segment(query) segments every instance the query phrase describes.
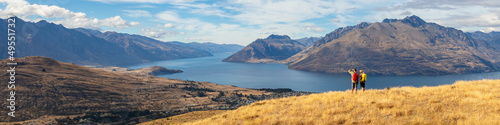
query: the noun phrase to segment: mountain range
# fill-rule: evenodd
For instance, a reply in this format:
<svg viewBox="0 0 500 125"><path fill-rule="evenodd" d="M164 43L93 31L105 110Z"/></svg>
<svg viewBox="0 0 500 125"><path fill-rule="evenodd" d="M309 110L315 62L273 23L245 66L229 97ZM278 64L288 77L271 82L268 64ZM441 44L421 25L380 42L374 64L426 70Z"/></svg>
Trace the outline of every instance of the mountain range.
<svg viewBox="0 0 500 125"><path fill-rule="evenodd" d="M141 62L145 62L163 60L167 60L187 58L201 57L208 56L212 56L212 54L206 51L190 47L185 45L177 44L169 42L164 42L160 41L147 37L139 35L135 35L113 32L102 32L94 30L78 28L73 30L75 30L85 34L89 36L94 36L105 40L109 42L113 43L123 50L128 56L137 58L141 60Z"/></svg>
<svg viewBox="0 0 500 125"><path fill-rule="evenodd" d="M409 16L403 19L384 19L382 22L370 23L363 22L354 26L350 26L339 28L326 35L318 40L308 40L311 41L316 41L313 45L306 48L295 40L291 40L288 36L284 36L272 35L265 39L259 39L250 44L238 52L223 60L227 62L240 62L253 63L270 62L285 63L291 69L317 72L336 73L344 73L349 69L357 68L362 69L369 74L388 75L438 75L489 72L498 71L500 67L500 52L499 46L500 33L494 32L486 34L481 32L465 33L456 29L442 26L438 24L426 22L417 16ZM277 45L281 47L274 47Z"/></svg>
<svg viewBox="0 0 500 125"><path fill-rule="evenodd" d="M221 61L226 62L234 62L255 63L271 63L284 60L306 48L306 46L302 44L297 41L293 40L287 35L273 35L275 34L269 36L265 39L258 39L248 45L239 51Z"/></svg>
<svg viewBox="0 0 500 125"><path fill-rule="evenodd" d="M80 65L118 66L127 66L140 63L153 61L166 60L189 58L212 56L211 51L215 53L226 51L232 52L242 46L230 44L225 45L206 43L196 44L198 43L181 44L173 42L164 42L139 35L111 32L102 32L95 30L79 28L73 29L69 29L59 25L42 20L37 22L26 22L19 18L15 18L16 22L16 57L37 56L41 56L50 57L60 61L79 64ZM7 29L7 20L3 19L0 23L0 28ZM7 58L8 54L2 54L0 58ZM7 49L1 49L0 52L7 53ZM2 30L0 33L7 34L7 30ZM6 44L2 44L0 47L6 48ZM0 41L6 42L6 38Z"/></svg>
<svg viewBox="0 0 500 125"><path fill-rule="evenodd" d="M500 32L496 32L494 31L489 33L485 33L480 31L475 31L477 32L473 32L465 33L468 35L472 37L477 40L481 40L488 43L490 45L498 50L500 50Z"/></svg>
<svg viewBox="0 0 500 125"><path fill-rule="evenodd" d="M336 30L317 42L315 45L287 60L287 65L291 69L320 72L335 73L344 73L349 69L355 68L362 69L370 74L393 75L434 75L455 74L485 72L490 72L498 70L498 63L499 51L492 47L486 42L477 40L459 30L452 28L444 27L434 23L429 23L416 16L410 16L403 19L385 19L384 21L375 23L362 23L350 28L343 28Z"/></svg>

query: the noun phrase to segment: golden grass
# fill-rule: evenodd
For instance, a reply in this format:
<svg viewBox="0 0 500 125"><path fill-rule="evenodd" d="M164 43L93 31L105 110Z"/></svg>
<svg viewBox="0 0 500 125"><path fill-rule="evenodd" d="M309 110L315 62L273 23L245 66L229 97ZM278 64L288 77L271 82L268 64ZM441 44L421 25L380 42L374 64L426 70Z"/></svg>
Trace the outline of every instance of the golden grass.
<svg viewBox="0 0 500 125"><path fill-rule="evenodd" d="M353 94L349 91L341 92L331 92L294 97L262 101L230 111L225 112L209 118L192 122L184 123L197 125L216 124L301 124L460 124L468 125L471 124L500 124L500 80L480 80L478 81L458 81L451 85L445 85L434 87L419 87L421 88L409 87L393 88L389 90L369 90L357 94Z"/></svg>
<svg viewBox="0 0 500 125"><path fill-rule="evenodd" d="M210 110L206 111L197 111L191 112L184 114L174 116L156 120L139 124L137 125L171 125L183 123L198 120L203 119L214 116L214 115L224 113L222 112L226 112L226 110Z"/></svg>

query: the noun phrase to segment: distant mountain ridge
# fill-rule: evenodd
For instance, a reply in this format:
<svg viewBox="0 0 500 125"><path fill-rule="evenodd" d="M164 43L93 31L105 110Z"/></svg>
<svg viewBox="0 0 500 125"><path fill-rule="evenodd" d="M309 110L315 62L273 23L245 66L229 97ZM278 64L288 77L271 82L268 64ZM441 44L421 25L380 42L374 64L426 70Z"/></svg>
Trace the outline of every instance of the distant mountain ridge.
<svg viewBox="0 0 500 125"><path fill-rule="evenodd" d="M472 37L477 40L481 40L486 42L490 45L498 50L500 50L500 32L496 32L494 31L489 33L485 33L480 31L475 31L477 32L471 32L465 33L468 35Z"/></svg>
<svg viewBox="0 0 500 125"><path fill-rule="evenodd" d="M245 47L237 44L219 44L208 42L203 43L193 42L188 43L176 42L172 42L175 43L180 44L192 47L193 48L204 50L209 52L212 54L229 53L235 53Z"/></svg>
<svg viewBox="0 0 500 125"><path fill-rule="evenodd" d="M16 18L16 52L15 56L19 58L29 56L41 56L50 57L60 61L74 63L82 65L124 66L153 61L162 60L188 58L211 56L210 52L176 44L171 44L148 38L143 36L124 34L113 32L102 33L94 30L80 29L68 29L61 25L58 25L42 20L38 22L26 22L19 18ZM1 29L7 29L7 19L1 19L0 26ZM8 54L1 54L0 58L6 59ZM0 33L7 34L7 30L1 30ZM1 49L0 52L7 53L7 49ZM0 47L5 48L7 44L1 44ZM0 40L6 42L7 38Z"/></svg>
<svg viewBox="0 0 500 125"><path fill-rule="evenodd" d="M340 28L327 35L313 46L288 59L287 64L290 69L332 73L345 73L348 69L355 68L362 69L370 74L393 75L435 75L454 74L498 71L499 51L488 45L488 43L476 40L459 30L452 28L444 27L434 23L428 23L416 16L410 16L403 19L387 19L380 23L362 23L357 25L344 28Z"/></svg>
<svg viewBox="0 0 500 125"><path fill-rule="evenodd" d="M112 32L106 32L102 33L98 31L89 29L77 28L75 30L104 39L104 40L118 44L122 48L123 48L125 52L131 56L135 56L144 60L143 62L155 61L162 60L170 60L174 59L191 58L209 56L213 56L207 51L185 45L159 41L154 39L139 35L134 35L122 33Z"/></svg>
<svg viewBox="0 0 500 125"><path fill-rule="evenodd" d="M236 53L230 56L223 60L223 62L234 62L255 63L273 63L284 60L306 48L306 46L296 41L291 39L288 35L271 35L264 39L258 39L248 45Z"/></svg>
<svg viewBox="0 0 500 125"><path fill-rule="evenodd" d="M16 52L15 57L36 56L42 56L51 57L58 60L80 64L92 65L107 64L125 65L133 63L139 63L141 62L139 58L129 56L119 47L114 43L107 42L103 39L93 36L89 36L75 30L67 29L61 25L50 23L43 20L36 23L29 22L25 22L19 18L15 18L16 30ZM0 29L7 29L7 23L5 18L0 23ZM9 55L1 53L0 58L5 59ZM119 58L123 60L128 60L128 62L120 61L116 61L115 58ZM7 30L0 30L0 33L7 34ZM0 49L0 52L7 53L7 49ZM6 48L7 44L0 44L0 47ZM8 39L1 39L0 41L4 42Z"/></svg>

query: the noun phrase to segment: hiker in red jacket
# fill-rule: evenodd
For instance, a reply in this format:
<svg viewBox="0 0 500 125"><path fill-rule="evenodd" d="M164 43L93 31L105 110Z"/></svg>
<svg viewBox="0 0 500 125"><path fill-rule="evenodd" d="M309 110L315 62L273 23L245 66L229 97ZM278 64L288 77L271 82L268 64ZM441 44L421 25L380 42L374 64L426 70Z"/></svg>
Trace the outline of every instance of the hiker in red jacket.
<svg viewBox="0 0 500 125"><path fill-rule="evenodd" d="M357 69L351 69L347 71L351 74L352 78L351 77L352 83L352 92L354 92L354 89L357 94L357 86L359 79L358 81L358 76L360 76L356 73Z"/></svg>

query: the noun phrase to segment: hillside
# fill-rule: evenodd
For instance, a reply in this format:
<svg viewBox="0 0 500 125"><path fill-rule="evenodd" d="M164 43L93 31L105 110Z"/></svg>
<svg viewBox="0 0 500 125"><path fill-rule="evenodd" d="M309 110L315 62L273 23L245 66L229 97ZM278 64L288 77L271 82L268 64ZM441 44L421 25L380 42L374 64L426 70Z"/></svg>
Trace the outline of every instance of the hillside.
<svg viewBox="0 0 500 125"><path fill-rule="evenodd" d="M387 19L382 22L374 23L364 28L358 28L328 42L322 42L329 39L328 35L313 46L289 59L287 63L290 69L319 72L336 73L344 73L349 69L355 68L362 69L369 74L394 75L437 75L488 72L498 71L500 52L485 42L476 40L457 29L444 27L434 23L428 23L416 16L411 16L403 19ZM363 27L368 24L362 23Z"/></svg>
<svg viewBox="0 0 500 125"><path fill-rule="evenodd" d="M451 85L443 85L435 87L423 87L419 88L409 87L392 88L383 90L369 90L357 94L353 94L349 91L341 92L332 92L302 96L262 101L230 111L223 113L198 121L184 123L184 124L195 125L220 124L330 124L462 124L466 125L471 124L500 124L500 96L495 93L500 93L500 80L481 80L477 81L458 81Z"/></svg>
<svg viewBox="0 0 500 125"><path fill-rule="evenodd" d="M298 42L294 40L290 39L290 37L286 35L271 35L265 39L258 39L248 45L236 53L230 56L223 60L223 62L234 62L255 63L275 63L273 62L284 60L306 48L305 46Z"/></svg>
<svg viewBox="0 0 500 125"><path fill-rule="evenodd" d="M16 106L16 113L18 116L14 118L3 115L0 116L0 122L12 121L20 121L37 119L45 117L60 116L66 116L79 115L84 117L73 119L66 119L58 123L75 124L82 120L92 123L98 122L119 124L120 123L127 123L131 124L146 121L160 117L196 110L215 109L231 109L232 104L225 101L214 100L211 98L230 96L236 93L244 95L260 95L267 92L235 87L235 86L212 84L214 83L181 80L169 79L147 75L125 74L89 68L69 63L63 63L47 57L37 57L31 56L16 59L19 65L16 68L16 84L15 88ZM9 72L3 72L0 80L9 81ZM7 93L10 91L5 87L0 93ZM0 105L8 105L9 101L1 101ZM0 114L7 114L7 110L0 110ZM8 69L7 65L1 65L1 69ZM0 63L5 64L10 61L4 60Z"/></svg>
<svg viewBox="0 0 500 125"><path fill-rule="evenodd" d="M41 56L50 57L63 62L75 63L82 65L124 66L145 62L161 60L211 56L211 54L205 51L179 45L166 43L141 36L135 35L120 34L113 32L101 33L98 31L91 31L97 34L104 34L97 36L90 33L80 32L87 29L68 29L61 25L58 25L42 20L38 22L26 22L16 17L16 57L37 56ZM0 21L0 29L7 29L7 23L5 18ZM3 60L9 56L3 53L0 57ZM8 44L0 44L0 48L6 48ZM0 49L0 52L7 53L8 49ZM7 30L0 30L0 33L7 34ZM1 39L0 42L7 42L7 39Z"/></svg>

